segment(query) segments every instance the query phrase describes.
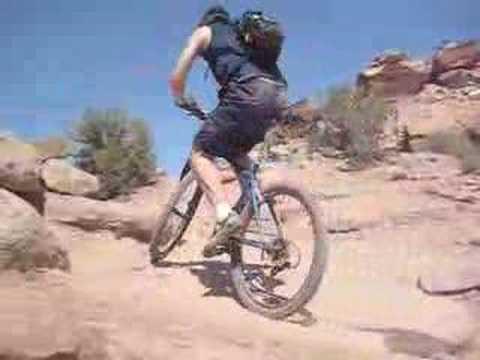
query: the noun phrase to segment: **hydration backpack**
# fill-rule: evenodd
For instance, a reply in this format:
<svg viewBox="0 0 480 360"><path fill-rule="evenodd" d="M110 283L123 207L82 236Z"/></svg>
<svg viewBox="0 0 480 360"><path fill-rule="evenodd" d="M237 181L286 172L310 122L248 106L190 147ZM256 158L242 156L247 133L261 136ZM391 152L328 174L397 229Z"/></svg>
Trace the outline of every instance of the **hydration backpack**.
<svg viewBox="0 0 480 360"><path fill-rule="evenodd" d="M266 16L260 11L246 11L237 22L237 26L240 38L243 45L249 52L249 57L253 62L262 67L269 67L275 65L281 53L283 42L285 37L279 22L272 18Z"/></svg>

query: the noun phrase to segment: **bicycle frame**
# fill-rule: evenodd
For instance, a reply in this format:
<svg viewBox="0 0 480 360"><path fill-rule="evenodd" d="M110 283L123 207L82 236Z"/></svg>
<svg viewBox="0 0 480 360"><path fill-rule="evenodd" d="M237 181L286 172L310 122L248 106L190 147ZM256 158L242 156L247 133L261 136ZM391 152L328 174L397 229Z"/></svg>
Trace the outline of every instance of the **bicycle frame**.
<svg viewBox="0 0 480 360"><path fill-rule="evenodd" d="M259 164L255 163L251 169L247 169L237 172L241 189L241 193L240 197L234 206L234 210L246 217L248 214L243 211L252 211L248 215L255 218L260 229L262 227L260 217L261 217L260 208L266 201L263 197L257 175L259 168ZM263 240L257 240L242 238L240 239L235 239L242 244L260 249L266 251L276 251L282 248L282 245L279 245L277 241L270 243ZM203 193L198 187L194 196L190 201L187 212L184 216L192 217L196 214L192 211L195 207L190 205L198 202ZM190 160L187 161L181 171L180 180L189 174L192 170ZM270 204L268 204L272 216L277 226L278 226L278 221L272 209ZM259 231L264 235L263 231Z"/></svg>
<svg viewBox="0 0 480 360"><path fill-rule="evenodd" d="M243 210L245 205L250 202L252 203L255 214L257 214L259 209L260 203L263 199L262 197L258 180L256 176L259 168L258 164L254 163L253 168L240 171L238 174L241 190L241 194L240 198L237 203L234 207L239 213ZM183 180L192 170L190 159L184 165L180 174L180 180Z"/></svg>

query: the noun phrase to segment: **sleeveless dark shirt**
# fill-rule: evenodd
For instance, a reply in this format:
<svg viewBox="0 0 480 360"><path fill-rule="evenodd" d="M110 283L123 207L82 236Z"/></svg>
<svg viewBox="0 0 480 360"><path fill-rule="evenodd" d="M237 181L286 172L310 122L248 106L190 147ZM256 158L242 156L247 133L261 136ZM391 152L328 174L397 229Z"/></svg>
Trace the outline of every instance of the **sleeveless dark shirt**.
<svg viewBox="0 0 480 360"><path fill-rule="evenodd" d="M218 22L210 25L212 36L209 47L203 52L202 56L208 64L216 80L221 86L225 86L229 81L237 81L249 78L266 77L279 82L286 83L277 65L267 68L262 68L250 61L247 51L242 45L235 29L235 26L229 23Z"/></svg>

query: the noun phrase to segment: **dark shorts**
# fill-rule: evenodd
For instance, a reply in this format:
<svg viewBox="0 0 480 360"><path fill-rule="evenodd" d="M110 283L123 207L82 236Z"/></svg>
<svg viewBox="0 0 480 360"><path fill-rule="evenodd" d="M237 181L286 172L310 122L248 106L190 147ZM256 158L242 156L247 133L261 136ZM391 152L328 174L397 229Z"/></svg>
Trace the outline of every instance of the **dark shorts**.
<svg viewBox="0 0 480 360"><path fill-rule="evenodd" d="M204 123L194 139L193 146L194 150L199 150L212 157L220 157L232 162L238 157L246 154L257 144L263 141L266 133L280 115L287 104L286 89L285 85L262 78L239 82L232 82L227 88L222 90L219 96L219 104L210 115L210 120Z"/></svg>

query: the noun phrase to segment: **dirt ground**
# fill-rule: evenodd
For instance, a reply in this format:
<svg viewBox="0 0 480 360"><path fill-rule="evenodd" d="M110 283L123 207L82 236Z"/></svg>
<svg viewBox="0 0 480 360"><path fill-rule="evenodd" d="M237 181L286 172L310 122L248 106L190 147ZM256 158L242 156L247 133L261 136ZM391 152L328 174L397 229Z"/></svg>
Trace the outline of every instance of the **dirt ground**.
<svg viewBox="0 0 480 360"><path fill-rule="evenodd" d="M73 270L69 275L57 271L25 274L10 273L0 276L0 359L66 360L71 359L290 359L354 359L478 359L473 350L480 319L477 292L451 296L431 296L420 290L417 283L421 279L425 286L438 286L438 277L447 282L455 273L459 258L471 258L480 252L477 244L480 207L480 178L472 176L467 178L454 175L390 181L390 167L384 166L352 175L336 171L333 163L324 160L304 165L303 169L289 169L288 174L301 179L318 200L324 211L324 220L329 233L330 253L328 270L318 293L305 309L283 321L272 321L247 311L234 298L229 276L228 257L206 260L201 257L201 249L208 237L208 212L205 207L187 237L187 243L173 252L165 266L154 268L149 264L147 246L129 238L116 239L110 232L85 232L69 227L52 224L56 232L69 246ZM471 198L453 197L440 191L446 182L467 188Z"/></svg>

